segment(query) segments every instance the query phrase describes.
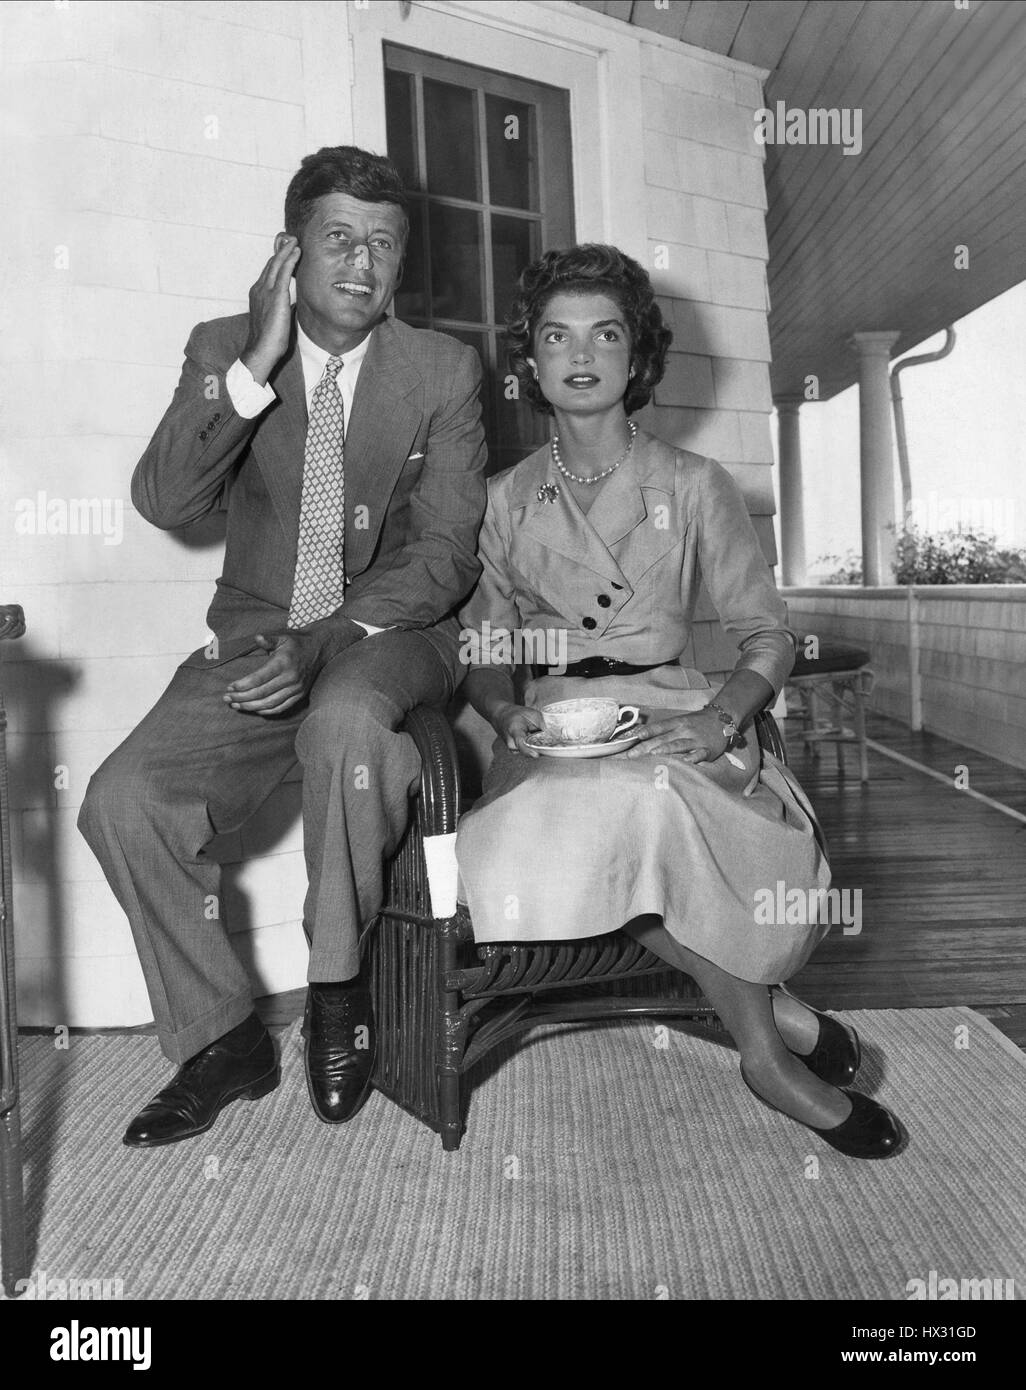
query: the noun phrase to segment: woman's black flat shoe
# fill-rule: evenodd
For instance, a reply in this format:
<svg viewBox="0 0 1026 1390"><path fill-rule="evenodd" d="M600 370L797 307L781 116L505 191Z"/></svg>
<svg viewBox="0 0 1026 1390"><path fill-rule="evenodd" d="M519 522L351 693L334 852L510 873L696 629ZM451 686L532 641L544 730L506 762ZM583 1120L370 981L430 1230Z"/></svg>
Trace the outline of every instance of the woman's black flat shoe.
<svg viewBox="0 0 1026 1390"><path fill-rule="evenodd" d="M840 1152L850 1157L865 1159L879 1159L891 1156L899 1151L904 1137L900 1124L891 1112L863 1094L846 1090L842 1092L849 1098L852 1108L848 1117L837 1126L825 1129L803 1125ZM741 1076L746 1086L762 1104L799 1124L804 1124L768 1101L750 1084L741 1066Z"/></svg>
<svg viewBox="0 0 1026 1390"><path fill-rule="evenodd" d="M818 1032L815 1045L811 1052L804 1054L788 1049L820 1079L828 1084L842 1088L850 1085L855 1079L861 1063L861 1049L859 1039L855 1029L826 1014L820 1012L799 1000L781 984L768 987L772 1006L775 991L793 1000L815 1016L818 1023Z"/></svg>
<svg viewBox="0 0 1026 1390"><path fill-rule="evenodd" d="M811 1010L816 1016L820 1027L816 1043L811 1053L805 1054L794 1053L815 1075L828 1084L843 1088L851 1084L855 1079L861 1063L861 1050L858 1035L853 1028L828 1015Z"/></svg>

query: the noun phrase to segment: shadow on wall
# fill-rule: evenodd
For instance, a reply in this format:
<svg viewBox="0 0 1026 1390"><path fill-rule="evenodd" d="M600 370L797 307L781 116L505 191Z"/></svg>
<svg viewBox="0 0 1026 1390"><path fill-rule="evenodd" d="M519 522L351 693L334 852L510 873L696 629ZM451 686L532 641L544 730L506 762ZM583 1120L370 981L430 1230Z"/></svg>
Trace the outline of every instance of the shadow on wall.
<svg viewBox="0 0 1026 1390"><path fill-rule="evenodd" d="M18 662L0 660L0 686L6 706L8 767L11 792L11 833L15 875L15 895L20 884L32 884L45 899L44 911L36 917L30 953L36 957L62 958L69 952L67 886L60 859L57 817L57 778L51 731L60 727L61 711L82 677L73 663L55 660L32 638L31 613L27 614L27 635L19 640ZM47 985L56 1021L68 1018L66 982L60 973ZM14 917L18 946L24 947L26 928L20 928L16 902Z"/></svg>

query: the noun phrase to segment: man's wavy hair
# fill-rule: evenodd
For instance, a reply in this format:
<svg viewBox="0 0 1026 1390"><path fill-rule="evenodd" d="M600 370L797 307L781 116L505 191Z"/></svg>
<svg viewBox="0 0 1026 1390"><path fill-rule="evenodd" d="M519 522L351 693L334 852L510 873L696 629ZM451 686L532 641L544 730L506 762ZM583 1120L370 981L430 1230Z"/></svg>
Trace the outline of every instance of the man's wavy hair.
<svg viewBox="0 0 1026 1390"><path fill-rule="evenodd" d="M352 146L325 147L303 158L299 169L289 183L285 198L284 213L285 232L299 237L319 197L335 192L345 193L364 202L394 204L403 211L408 228L408 202L398 170L390 159Z"/></svg>
<svg viewBox="0 0 1026 1390"><path fill-rule="evenodd" d="M624 397L624 409L629 416L648 403L655 387L664 374L666 356L673 332L665 326L647 271L637 262L613 246L598 244L584 244L562 251L549 251L525 268L520 277L517 294L508 316L506 337L510 367L517 378L521 397L543 412L552 414L552 407L544 395L526 358L533 355L533 334L551 298L557 293L585 293L606 294L620 306L629 336L634 377L629 380Z"/></svg>

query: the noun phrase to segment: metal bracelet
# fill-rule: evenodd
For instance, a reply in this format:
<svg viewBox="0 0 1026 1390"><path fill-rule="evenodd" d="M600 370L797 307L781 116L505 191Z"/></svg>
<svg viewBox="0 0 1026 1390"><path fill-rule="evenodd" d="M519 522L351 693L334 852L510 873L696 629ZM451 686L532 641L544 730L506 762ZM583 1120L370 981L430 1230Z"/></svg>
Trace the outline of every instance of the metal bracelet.
<svg viewBox="0 0 1026 1390"><path fill-rule="evenodd" d="M709 702L705 708L716 713L723 722L724 726L723 733L728 739L728 749L738 744L743 744L744 740L737 722L730 713L714 702Z"/></svg>

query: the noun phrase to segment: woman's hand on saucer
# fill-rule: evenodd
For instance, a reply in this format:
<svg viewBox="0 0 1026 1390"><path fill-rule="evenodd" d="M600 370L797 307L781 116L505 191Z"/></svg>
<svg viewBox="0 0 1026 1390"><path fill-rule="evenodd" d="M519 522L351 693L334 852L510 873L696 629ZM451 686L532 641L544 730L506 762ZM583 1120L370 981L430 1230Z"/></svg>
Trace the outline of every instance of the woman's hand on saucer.
<svg viewBox="0 0 1026 1390"><path fill-rule="evenodd" d="M713 762L726 752L729 740L723 733L723 720L714 712L707 709L693 713L668 715L664 718L656 718L632 731L638 734L640 741L624 755L629 758L659 754L674 754L691 763Z"/></svg>
<svg viewBox="0 0 1026 1390"><path fill-rule="evenodd" d="M511 704L503 705L492 718L493 726L508 748L534 758L539 756L538 751L526 743L527 736L544 728L544 722L540 713L532 708Z"/></svg>

